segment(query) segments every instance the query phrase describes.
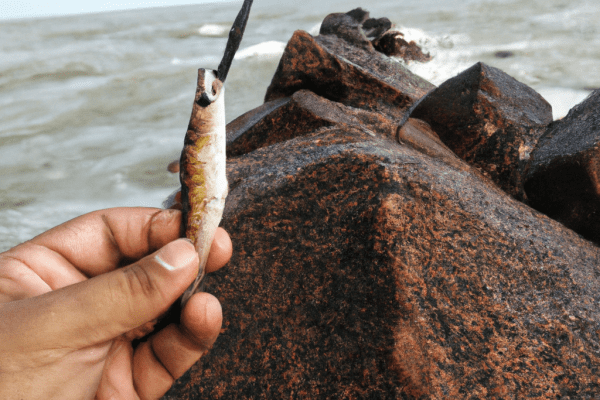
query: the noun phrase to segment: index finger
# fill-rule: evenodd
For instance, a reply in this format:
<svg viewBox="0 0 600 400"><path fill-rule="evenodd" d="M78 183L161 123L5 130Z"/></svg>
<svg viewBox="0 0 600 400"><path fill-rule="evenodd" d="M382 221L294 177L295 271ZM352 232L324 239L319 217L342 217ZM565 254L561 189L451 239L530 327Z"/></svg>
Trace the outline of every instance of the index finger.
<svg viewBox="0 0 600 400"><path fill-rule="evenodd" d="M181 222L181 212L177 210L139 207L131 208L124 207L101 210L89 213L66 222L34 238L29 242L46 247L60 254L68 261L89 277L98 275L112 270L119 266L127 264L157 250L180 236Z"/></svg>

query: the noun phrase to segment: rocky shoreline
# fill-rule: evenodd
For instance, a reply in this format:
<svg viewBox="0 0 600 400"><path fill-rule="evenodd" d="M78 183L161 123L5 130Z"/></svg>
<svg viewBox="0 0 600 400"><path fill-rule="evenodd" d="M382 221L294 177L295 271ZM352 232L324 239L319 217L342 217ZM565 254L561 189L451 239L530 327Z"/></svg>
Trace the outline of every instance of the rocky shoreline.
<svg viewBox="0 0 600 400"><path fill-rule="evenodd" d="M207 289L222 301L224 314L224 329L214 348L175 384L165 399L228 398L421 398L482 398L593 399L600 391L600 258L598 157L599 125L595 112L600 95L598 90L561 120L552 122L551 106L532 89L495 68L479 63L437 87L407 70L388 54L404 55L425 61L427 57L394 33L385 18L373 19L362 9L326 16L319 37L298 30L288 43L262 105L231 122L227 128L229 194L222 223L231 235L235 249L230 265L207 278Z"/></svg>

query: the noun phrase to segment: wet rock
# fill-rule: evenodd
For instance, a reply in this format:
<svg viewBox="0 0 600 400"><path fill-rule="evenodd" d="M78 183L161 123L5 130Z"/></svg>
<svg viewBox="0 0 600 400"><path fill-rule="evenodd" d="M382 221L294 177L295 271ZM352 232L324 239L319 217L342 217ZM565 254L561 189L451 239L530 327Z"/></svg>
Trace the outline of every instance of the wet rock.
<svg viewBox="0 0 600 400"><path fill-rule="evenodd" d="M227 125L227 153L228 157L236 156L247 153L253 150L310 133L321 127L340 126L358 126L371 134L394 138L397 127L394 123L380 114L345 106L340 103L330 101L306 90L300 90L288 98L283 98L271 101L239 117Z"/></svg>
<svg viewBox="0 0 600 400"><path fill-rule="evenodd" d="M363 23L369 19L369 13L361 8L358 8L347 13L337 13L329 14L323 21L320 28L320 35L334 35L355 46L368 50L373 50L372 45L366 34L362 28Z"/></svg>
<svg viewBox="0 0 600 400"><path fill-rule="evenodd" d="M398 129L397 140L400 144L404 144L409 146L420 152L438 160L442 161L459 170L464 170L474 174L478 173L461 160L441 141L437 135L426 122L414 118L410 118Z"/></svg>
<svg viewBox="0 0 600 400"><path fill-rule="evenodd" d="M390 20L384 17L385 18L377 18L379 19L371 18L367 19L362 25L362 28L366 36L371 40L376 40L385 34L388 30L392 28L392 24Z"/></svg>
<svg viewBox="0 0 600 400"><path fill-rule="evenodd" d="M314 37L303 31L296 31L288 43L265 97L265 102L290 96L299 90L306 89L329 100L339 102L348 106L379 112L391 119L402 119L408 108L435 86L412 73L398 62L373 49L365 50L364 46L355 46L348 41L333 34L324 34ZM330 27L325 32L333 31Z"/></svg>
<svg viewBox="0 0 600 400"><path fill-rule="evenodd" d="M500 70L481 63L477 64L445 82L420 101L410 115L428 122L443 142L461 158L470 164L478 168L509 194L518 199L524 199L523 176L531 151L547 125L552 121L552 113L550 104L531 88L516 80Z"/></svg>
<svg viewBox="0 0 600 400"><path fill-rule="evenodd" d="M357 8L347 13L337 13L329 14L323 21L320 28L320 35L334 35L342 39L351 44L369 51L373 51L372 41L379 39L392 27L391 21L387 18L369 18L369 12L361 8Z"/></svg>
<svg viewBox="0 0 600 400"><path fill-rule="evenodd" d="M228 160L230 191L222 221L236 246L229 266L207 277L207 289L223 302L223 331L212 350L168 392L167 399L216 398L455 398L592 398L599 392L600 344L600 284L599 280L600 250L560 224L514 200L458 159L455 166L435 155L444 149L432 133L423 133L417 141L425 151L378 136L373 137L356 126L329 126ZM412 130L428 131L420 121L408 120ZM412 133L404 131L399 137L407 142Z"/></svg>
<svg viewBox="0 0 600 400"><path fill-rule="evenodd" d="M514 53L511 51L498 51L494 53L494 56L497 58L501 58L501 59L505 58L509 58L514 56Z"/></svg>
<svg viewBox="0 0 600 400"><path fill-rule="evenodd" d="M329 14L324 20L320 29L320 35L333 35L343 40L352 45L370 52L377 51L389 56L396 56L402 58L407 61L416 61L425 62L431 60L430 55L423 53L420 47L413 40L409 43L403 39L403 34L397 31L389 32L392 27L391 21L387 18L369 18L369 13L361 8L357 8L347 13L337 13Z"/></svg>
<svg viewBox="0 0 600 400"><path fill-rule="evenodd" d="M167 167L167 170L172 173L178 173L180 169L180 167L179 160L175 160L171 162L170 162Z"/></svg>
<svg viewBox="0 0 600 400"><path fill-rule="evenodd" d="M414 41L408 42L403 38L403 33L396 31L386 33L374 41L373 44L376 50L390 56L400 57L406 61L413 61L426 62L431 60L430 54L422 52L422 50Z"/></svg>
<svg viewBox="0 0 600 400"><path fill-rule="evenodd" d="M540 139L538 145L532 154L530 166L526 177L525 190L532 206L569 227L595 243L600 244L600 119L598 112L600 108L600 91L595 91L585 100L571 110L565 118L552 124Z"/></svg>

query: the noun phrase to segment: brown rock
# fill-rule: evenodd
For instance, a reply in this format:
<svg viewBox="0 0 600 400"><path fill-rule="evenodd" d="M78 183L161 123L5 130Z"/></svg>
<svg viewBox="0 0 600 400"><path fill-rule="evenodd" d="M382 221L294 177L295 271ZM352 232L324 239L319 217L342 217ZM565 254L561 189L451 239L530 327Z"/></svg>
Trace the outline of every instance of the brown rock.
<svg viewBox="0 0 600 400"><path fill-rule="evenodd" d="M261 147L267 146L310 133L321 127L328 127L336 125L345 126L361 126L372 135L380 135L385 137L394 138L396 131L396 125L380 114L350 107L322 98L307 90L300 90L288 98L282 98L265 103L260 107L239 117L227 125L227 153L228 157L236 156L247 153Z"/></svg>
<svg viewBox="0 0 600 400"><path fill-rule="evenodd" d="M324 20L320 29L320 35L334 35L352 45L358 48L361 48L369 52L378 51L388 56L395 56L400 57L407 61L411 60L425 62L431 59L430 55L423 53L420 47L413 40L409 43L403 39L403 34L399 32L388 32L392 27L391 21L387 18L369 18L369 13L361 8L357 8L347 13L337 13L329 14Z"/></svg>
<svg viewBox="0 0 600 400"><path fill-rule="evenodd" d="M375 40L379 38L389 30L393 26L391 22L388 18L383 17L378 19L372 18L367 19L362 25L363 32L365 32L366 37L371 40Z"/></svg>
<svg viewBox="0 0 600 400"><path fill-rule="evenodd" d="M514 53L511 51L498 51L494 53L494 56L497 58L509 58L514 56Z"/></svg>
<svg viewBox="0 0 600 400"><path fill-rule="evenodd" d="M413 118L409 118L406 123L402 125L400 129L398 129L397 140L400 144L405 144L426 155L438 160L442 161L459 170L469 171L469 173L478 173L461 160L441 141L437 135L426 122Z"/></svg>
<svg viewBox="0 0 600 400"><path fill-rule="evenodd" d="M171 162L170 162L167 167L167 170L172 173L178 173L180 169L179 160L175 160Z"/></svg>
<svg viewBox="0 0 600 400"><path fill-rule="evenodd" d="M525 190L532 206L598 244L600 243L600 120L598 114L600 107L600 91L595 91L585 101L573 108L565 118L552 124L540 139L538 145L532 154L529 170L526 177Z"/></svg>
<svg viewBox="0 0 600 400"><path fill-rule="evenodd" d="M331 34L314 37L303 31L296 31L288 43L265 97L265 102L290 96L297 91L304 89L309 90L327 99L353 107L379 112L393 119L401 119L412 104L435 86L413 74L398 62L374 50L367 50L354 46L345 40Z"/></svg>
<svg viewBox="0 0 600 400"><path fill-rule="evenodd" d="M518 199L524 199L523 182L523 174L531 151L546 125L552 121L551 106L534 90L497 69L478 62L477 64L445 82L429 94L412 111L411 116L428 122L444 143L466 162L478 168L509 194Z"/></svg>
<svg viewBox="0 0 600 400"><path fill-rule="evenodd" d="M300 31L291 39L266 97L272 100L228 124L228 177L230 189L222 222L235 243L231 265L206 277L207 290L222 301L224 317L223 331L212 350L173 386L165 399L295 398L334 399L390 398L415 399L594 398L600 391L600 249L559 223L511 198L474 168L454 155L450 148L482 170L508 192L517 196L522 193L520 178L532 147L550 118L548 104L531 89L491 67L479 63L421 100L425 86L400 80L397 68L379 53L365 50L346 39L370 21L361 9L332 18L326 29L335 32L314 38ZM591 168L597 119L587 105L576 108L561 125L552 125L536 150L530 172L532 177L555 163L556 148ZM565 146L563 133L586 125L593 133ZM354 61L369 56L373 62L361 64Z"/></svg>
<svg viewBox="0 0 600 400"><path fill-rule="evenodd" d="M347 13L335 13L327 15L320 26L320 35L334 35L354 46L362 48L368 51L372 51L373 47L362 28L364 22L369 19L369 13L361 8L357 8Z"/></svg>
<svg viewBox="0 0 600 400"><path fill-rule="evenodd" d="M423 53L422 49L413 41L409 42L405 41L401 32L394 31L392 32L387 32L373 42L375 49L389 56L396 56L408 61L413 61L426 62L431 60L431 56L427 53Z"/></svg>
<svg viewBox="0 0 600 400"><path fill-rule="evenodd" d="M231 235L235 249L230 265L207 278L208 290L222 301L224 316L223 332L212 350L168 392L167 399L228 398L429 398L593 398L600 390L600 340L600 284L598 277L600 250L560 224L512 199L463 164L458 168L406 145L361 131L358 126L332 126L228 160L230 191L222 223ZM422 133L421 147L441 147L433 134ZM417 130L427 130L419 121L408 121ZM403 132L400 137L406 141L411 132Z"/></svg>
<svg viewBox="0 0 600 400"><path fill-rule="evenodd" d="M379 38L393 26L391 22L387 17L377 19L369 17L369 12L361 8L357 8L346 13L337 13L329 14L323 21L320 28L320 35L334 35L355 46L363 48L372 52L373 48L371 41Z"/></svg>

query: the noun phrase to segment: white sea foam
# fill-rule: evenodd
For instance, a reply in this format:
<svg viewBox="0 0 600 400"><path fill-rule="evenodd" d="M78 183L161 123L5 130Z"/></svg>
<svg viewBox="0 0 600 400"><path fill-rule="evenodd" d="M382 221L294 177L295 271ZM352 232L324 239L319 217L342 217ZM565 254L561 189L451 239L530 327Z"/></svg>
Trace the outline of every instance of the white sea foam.
<svg viewBox="0 0 600 400"><path fill-rule="evenodd" d="M205 24L198 29L198 33L202 36L209 37L220 37L227 36L230 28L228 26L213 24Z"/></svg>
<svg viewBox="0 0 600 400"><path fill-rule="evenodd" d="M286 46L286 43L278 41L266 41L253 46L248 47L241 50L236 53L235 59L244 59L252 57L266 58L270 59L280 57L283 53Z"/></svg>
<svg viewBox="0 0 600 400"><path fill-rule="evenodd" d="M188 65L206 67L211 65L215 65L215 66L219 63L220 59L218 56L204 56L206 57L183 59L176 57L172 58L170 62L171 65L181 66L190 66Z"/></svg>
<svg viewBox="0 0 600 400"><path fill-rule="evenodd" d="M431 61L425 63L412 61L405 64L411 71L436 85L438 85L469 67L473 64L470 57L471 53L467 50L467 46L470 42L470 38L466 34L444 35L435 35L429 34L423 30L409 27L400 27L394 30L400 31L404 35L404 39L408 42L413 41L422 48L425 53L429 53L432 57ZM405 61L395 58L401 62Z"/></svg>
<svg viewBox="0 0 600 400"><path fill-rule="evenodd" d="M321 23L318 23L308 30L308 33L312 35L312 36L316 36L319 35L320 30L321 26Z"/></svg>
<svg viewBox="0 0 600 400"><path fill-rule="evenodd" d="M422 30L408 27L403 27L396 29L404 34L404 39L409 42L414 40L424 51L432 56L432 60L426 63L412 62L404 63L412 72L424 78L434 84L439 85L448 79L453 77L473 65L481 55L494 53L498 51L527 51L552 48L558 45L554 40L520 41L498 45L473 45L469 36L464 34L450 35L432 35ZM531 86L547 100L552 106L554 119L563 118L573 106L581 102L589 95L589 91L570 88L541 86L535 85L540 81L533 66L523 62L516 61L509 64L511 74L515 79L525 82Z"/></svg>

